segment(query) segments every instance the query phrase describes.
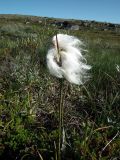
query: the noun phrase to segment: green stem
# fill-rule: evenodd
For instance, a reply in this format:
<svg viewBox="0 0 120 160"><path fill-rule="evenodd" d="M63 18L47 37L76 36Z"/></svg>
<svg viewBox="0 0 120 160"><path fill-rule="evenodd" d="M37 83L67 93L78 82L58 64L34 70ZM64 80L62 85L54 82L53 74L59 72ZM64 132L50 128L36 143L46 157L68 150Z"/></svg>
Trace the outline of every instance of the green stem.
<svg viewBox="0 0 120 160"><path fill-rule="evenodd" d="M61 146L62 138L63 124L63 112L64 114L63 107L63 79L60 79L60 98L59 111L59 140L58 153L58 160L61 160Z"/></svg>
<svg viewBox="0 0 120 160"><path fill-rule="evenodd" d="M63 79L60 79L59 83L60 81L60 97L59 112L59 135L58 150L58 160L61 160L61 148L62 140L63 134L62 136L63 126L63 112L64 114L63 107ZM58 61L59 65L62 66L61 58L59 50L59 45L57 35L56 33L56 41L57 47Z"/></svg>
<svg viewBox="0 0 120 160"><path fill-rule="evenodd" d="M64 80L62 78L60 81L60 89L61 87L60 92L60 100L61 114L61 127L63 130L63 124L64 124L63 120L64 114L64 108L63 104L64 96L63 90L64 84Z"/></svg>

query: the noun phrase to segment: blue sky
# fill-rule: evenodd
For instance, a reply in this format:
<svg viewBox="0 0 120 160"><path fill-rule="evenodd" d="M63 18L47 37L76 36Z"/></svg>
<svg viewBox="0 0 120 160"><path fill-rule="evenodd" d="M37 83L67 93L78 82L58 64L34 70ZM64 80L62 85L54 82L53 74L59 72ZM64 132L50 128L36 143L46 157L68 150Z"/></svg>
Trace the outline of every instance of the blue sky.
<svg viewBox="0 0 120 160"><path fill-rule="evenodd" d="M0 14L14 14L33 15L39 16L54 17L59 18L74 19L93 20L99 21L116 23L120 23L120 0L0 0Z"/></svg>

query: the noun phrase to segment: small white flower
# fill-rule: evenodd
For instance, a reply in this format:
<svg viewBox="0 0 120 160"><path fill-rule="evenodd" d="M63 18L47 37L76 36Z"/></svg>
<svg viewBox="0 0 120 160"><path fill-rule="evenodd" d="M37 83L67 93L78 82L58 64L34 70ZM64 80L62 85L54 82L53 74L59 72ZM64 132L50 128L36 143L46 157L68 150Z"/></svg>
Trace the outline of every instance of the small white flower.
<svg viewBox="0 0 120 160"><path fill-rule="evenodd" d="M83 50L81 46L82 46L82 42L77 38L76 37L65 34L57 34L58 43L59 49L59 54L58 51L56 37L55 35L52 40L54 47L49 50L47 54L47 65L49 70L51 74L59 78L64 78L67 80L71 83L78 84L78 85L82 84L87 80L88 76L86 73L86 71L90 69L92 67L86 64L86 60L82 53Z"/></svg>

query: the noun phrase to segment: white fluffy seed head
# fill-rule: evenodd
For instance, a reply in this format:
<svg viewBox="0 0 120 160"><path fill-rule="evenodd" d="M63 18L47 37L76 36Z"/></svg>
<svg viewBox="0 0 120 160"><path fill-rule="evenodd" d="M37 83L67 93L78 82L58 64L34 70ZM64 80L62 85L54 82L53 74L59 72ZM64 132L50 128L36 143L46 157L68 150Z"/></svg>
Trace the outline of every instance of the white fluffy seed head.
<svg viewBox="0 0 120 160"><path fill-rule="evenodd" d="M65 34L57 34L58 41L59 45L59 47L65 48L69 46L78 47L79 47L79 45L83 44L80 40L73 36L72 36ZM56 41L56 36L54 36L52 40L53 43L56 47L57 42Z"/></svg>
<svg viewBox="0 0 120 160"><path fill-rule="evenodd" d="M87 70L88 70L92 67L88 65L87 66L85 57L81 53L83 49L82 48L82 42L77 38L73 36L70 36L66 34L57 34L58 43L59 47L59 55L58 54L57 47L56 36L53 37L52 41L54 45L54 47L49 50L47 54L47 65L49 70L51 74L59 78L64 78L70 82L71 83L78 84L78 85L82 84L88 79ZM61 66L58 62L58 56L59 56L60 56L61 62Z"/></svg>

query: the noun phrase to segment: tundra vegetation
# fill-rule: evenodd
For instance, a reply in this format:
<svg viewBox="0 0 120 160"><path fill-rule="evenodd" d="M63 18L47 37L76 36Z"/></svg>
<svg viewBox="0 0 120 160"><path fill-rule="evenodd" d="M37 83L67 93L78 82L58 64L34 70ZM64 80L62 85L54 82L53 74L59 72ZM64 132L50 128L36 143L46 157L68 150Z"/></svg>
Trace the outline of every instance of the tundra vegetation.
<svg viewBox="0 0 120 160"><path fill-rule="evenodd" d="M73 85L64 80L64 125L66 138L66 147L62 154L63 155L62 160L94 160L98 159L102 160L115 159L120 159L120 75L120 32L108 30L101 31L81 28L81 30L60 29L55 26L40 22L38 23L27 22L22 18L16 16L13 18L2 18L0 22L0 92L0 99L1 103L0 108L0 160L13 160L17 159L26 160L39 160L57 160L56 156L57 152L59 115L58 113L59 99L59 80L56 78L51 76L46 66L46 54L51 44L51 38L57 33L66 33L80 38L85 44L85 49L89 51L86 55L87 62L93 67L90 72L91 78L84 86Z"/></svg>

